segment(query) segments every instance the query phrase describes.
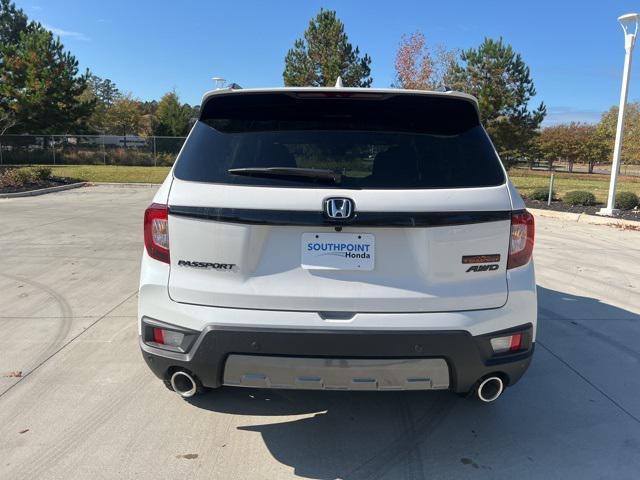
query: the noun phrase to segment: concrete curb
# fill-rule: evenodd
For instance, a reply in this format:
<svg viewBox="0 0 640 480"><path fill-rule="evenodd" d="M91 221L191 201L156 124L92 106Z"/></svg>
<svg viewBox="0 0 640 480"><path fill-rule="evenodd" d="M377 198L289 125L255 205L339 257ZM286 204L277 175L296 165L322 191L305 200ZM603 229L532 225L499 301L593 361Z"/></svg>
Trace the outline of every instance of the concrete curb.
<svg viewBox="0 0 640 480"><path fill-rule="evenodd" d="M109 186L130 187L158 187L163 184L153 183L135 183L113 182L86 182L90 186Z"/></svg>
<svg viewBox="0 0 640 480"><path fill-rule="evenodd" d="M527 208L534 216L538 216L562 219L562 220L571 221L579 223L599 225L618 226L625 226L639 228L640 226L640 221L636 221L621 219L610 217L604 217L592 215L558 211L541 209L535 209Z"/></svg>
<svg viewBox="0 0 640 480"><path fill-rule="evenodd" d="M76 183L51 187L23 192L7 193L0 194L0 199L6 199L24 197L37 196L45 194L63 191L82 187L87 186L89 182L79 182L81 183Z"/></svg>

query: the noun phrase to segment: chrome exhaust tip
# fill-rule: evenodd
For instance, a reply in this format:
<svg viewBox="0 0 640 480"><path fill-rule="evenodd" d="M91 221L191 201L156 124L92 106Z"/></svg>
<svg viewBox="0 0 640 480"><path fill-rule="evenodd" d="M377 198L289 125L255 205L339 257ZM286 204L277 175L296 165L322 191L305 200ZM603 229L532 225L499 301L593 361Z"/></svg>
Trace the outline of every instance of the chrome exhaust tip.
<svg viewBox="0 0 640 480"><path fill-rule="evenodd" d="M193 396L197 393L198 387L195 378L185 371L180 370L173 373L170 378L170 382L171 386L175 392L179 395L184 398L189 398Z"/></svg>
<svg viewBox="0 0 640 480"><path fill-rule="evenodd" d="M480 400L487 403L490 403L498 399L504 390L504 385L503 380L499 377L495 376L491 376L486 378L478 385L477 390L477 395Z"/></svg>

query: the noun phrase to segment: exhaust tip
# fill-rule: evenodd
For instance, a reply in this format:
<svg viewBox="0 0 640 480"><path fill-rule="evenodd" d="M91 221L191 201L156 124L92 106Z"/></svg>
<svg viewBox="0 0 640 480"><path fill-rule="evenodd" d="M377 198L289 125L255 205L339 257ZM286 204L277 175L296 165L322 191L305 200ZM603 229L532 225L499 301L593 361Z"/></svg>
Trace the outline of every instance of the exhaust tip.
<svg viewBox="0 0 640 480"><path fill-rule="evenodd" d="M193 396L197 393L198 387L195 378L185 371L180 370L173 373L170 378L170 382L171 386L175 392L184 398L189 398Z"/></svg>
<svg viewBox="0 0 640 480"><path fill-rule="evenodd" d="M487 403L490 403L498 399L504 390L504 385L503 380L499 377L495 376L491 376L486 378L478 385L477 390L477 395L480 400Z"/></svg>

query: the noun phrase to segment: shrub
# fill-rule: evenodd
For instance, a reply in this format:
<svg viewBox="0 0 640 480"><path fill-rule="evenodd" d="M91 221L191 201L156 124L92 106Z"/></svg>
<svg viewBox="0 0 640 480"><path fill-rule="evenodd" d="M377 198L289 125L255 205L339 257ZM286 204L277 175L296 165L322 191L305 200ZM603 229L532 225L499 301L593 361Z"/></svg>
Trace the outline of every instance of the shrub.
<svg viewBox="0 0 640 480"><path fill-rule="evenodd" d="M38 166L33 168L32 173L35 178L40 181L45 181L50 179L52 175L52 169L48 167L44 166Z"/></svg>
<svg viewBox="0 0 640 480"><path fill-rule="evenodd" d="M158 153L157 154L157 165L160 166L172 166L175 161L177 154L175 153L168 153L160 152Z"/></svg>
<svg viewBox="0 0 640 480"><path fill-rule="evenodd" d="M595 205L596 199L593 193L586 191L570 191L565 194L563 198L564 202L574 206L579 205L586 206Z"/></svg>
<svg viewBox="0 0 640 480"><path fill-rule="evenodd" d="M15 176L15 169L8 168L4 170L0 175L0 188L4 187L7 188L16 188L17 180Z"/></svg>
<svg viewBox="0 0 640 480"><path fill-rule="evenodd" d="M26 168L19 168L12 171L12 175L20 186L28 184L34 181L35 177L33 173L30 169Z"/></svg>
<svg viewBox="0 0 640 480"><path fill-rule="evenodd" d="M530 195L529 194L529 198L533 200L546 201L548 200L549 191L548 187L541 187L534 189ZM556 198L556 193L554 190L552 193L552 200Z"/></svg>
<svg viewBox="0 0 640 480"><path fill-rule="evenodd" d="M17 169L10 169L4 170L0 176L0 187L11 188L21 188L33 182L35 178L33 172L28 169L22 168Z"/></svg>
<svg viewBox="0 0 640 480"><path fill-rule="evenodd" d="M615 207L624 210L631 210L640 204L639 197L635 193L623 191L616 194L616 198Z"/></svg>

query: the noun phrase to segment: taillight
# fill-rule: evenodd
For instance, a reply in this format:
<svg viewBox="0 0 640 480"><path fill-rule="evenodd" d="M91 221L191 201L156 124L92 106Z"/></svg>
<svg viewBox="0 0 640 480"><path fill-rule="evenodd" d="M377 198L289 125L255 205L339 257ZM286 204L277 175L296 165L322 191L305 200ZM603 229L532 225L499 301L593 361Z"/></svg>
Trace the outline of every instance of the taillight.
<svg viewBox="0 0 640 480"><path fill-rule="evenodd" d="M169 248L168 215L168 207L164 205L153 203L146 209L144 219L144 239L145 247L149 256L157 260L167 263L170 261Z"/></svg>
<svg viewBox="0 0 640 480"><path fill-rule="evenodd" d="M535 231L533 215L524 209L523 211L513 212L511 218L511 227L509 253L507 265L508 269L514 268L527 264L531 258L533 250Z"/></svg>
<svg viewBox="0 0 640 480"><path fill-rule="evenodd" d="M160 344L164 344L164 334L162 329L160 328L153 328L153 341L156 343Z"/></svg>
<svg viewBox="0 0 640 480"><path fill-rule="evenodd" d="M153 329L153 341L158 344L170 346L175 347L179 347L181 346L185 336L184 333L179 332L160 328L155 326Z"/></svg>
<svg viewBox="0 0 640 480"><path fill-rule="evenodd" d="M519 333L508 336L492 338L490 341L494 353L515 352L519 351L522 347L523 338L522 333Z"/></svg>

